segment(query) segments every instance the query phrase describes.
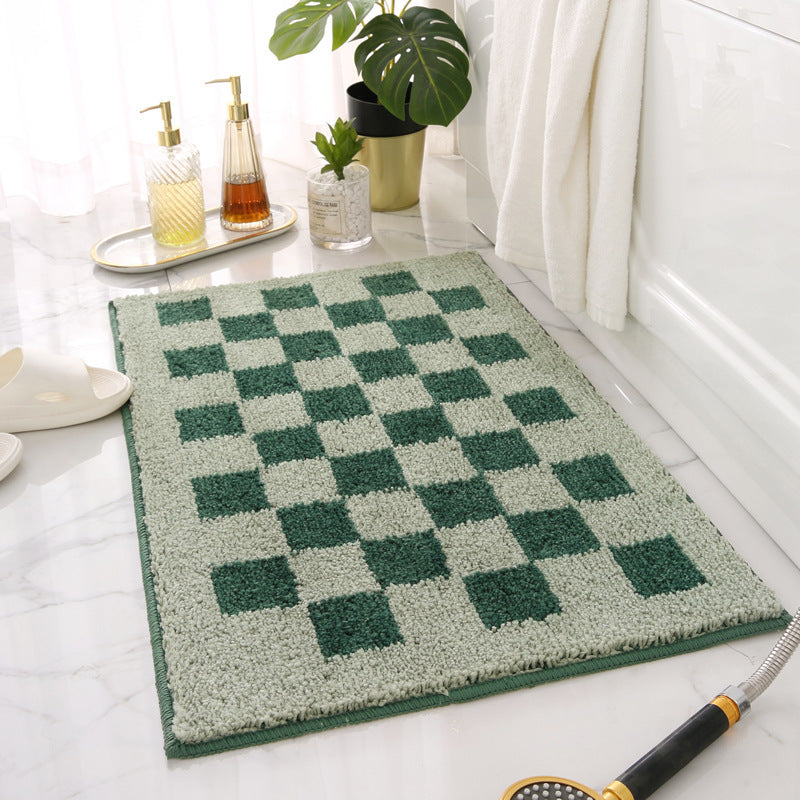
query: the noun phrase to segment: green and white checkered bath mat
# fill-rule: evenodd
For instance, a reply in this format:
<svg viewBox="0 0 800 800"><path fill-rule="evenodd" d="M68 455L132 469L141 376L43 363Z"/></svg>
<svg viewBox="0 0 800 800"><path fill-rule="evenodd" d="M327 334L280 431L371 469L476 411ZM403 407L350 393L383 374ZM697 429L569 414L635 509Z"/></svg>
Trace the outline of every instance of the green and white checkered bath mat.
<svg viewBox="0 0 800 800"><path fill-rule="evenodd" d="M116 300L110 308L120 364L135 386L126 421L155 664L168 756L188 757L428 707L690 650L785 624L780 604L651 454L476 254L462 253L354 270Z"/></svg>

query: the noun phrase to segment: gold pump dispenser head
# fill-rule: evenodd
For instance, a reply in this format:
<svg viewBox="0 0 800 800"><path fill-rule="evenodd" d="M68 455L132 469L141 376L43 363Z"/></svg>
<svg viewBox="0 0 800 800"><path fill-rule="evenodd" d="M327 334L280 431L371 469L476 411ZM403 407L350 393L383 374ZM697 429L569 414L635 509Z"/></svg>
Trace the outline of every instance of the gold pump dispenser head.
<svg viewBox="0 0 800 800"><path fill-rule="evenodd" d="M206 85L214 83L230 83L231 89L234 97L233 103L228 105L228 119L234 121L242 121L249 118L249 108L247 103L241 101L241 85L240 76L231 76L227 78L214 79L206 82Z"/></svg>
<svg viewBox="0 0 800 800"><path fill-rule="evenodd" d="M158 131L158 142L160 146L171 147L181 143L180 129L172 127L171 112L171 105L170 101L164 101L159 104L142 109L140 113L152 110L160 109L164 126L164 131Z"/></svg>

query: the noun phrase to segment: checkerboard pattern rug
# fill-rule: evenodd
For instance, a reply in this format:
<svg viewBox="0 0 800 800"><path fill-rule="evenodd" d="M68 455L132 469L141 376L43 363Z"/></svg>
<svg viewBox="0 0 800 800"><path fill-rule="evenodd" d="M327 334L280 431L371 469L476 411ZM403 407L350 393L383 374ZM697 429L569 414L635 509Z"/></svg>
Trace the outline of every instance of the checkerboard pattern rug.
<svg viewBox="0 0 800 800"><path fill-rule="evenodd" d="M781 605L642 444L476 254L463 253L361 269L115 300L110 309L120 364L135 386L126 421L156 672L168 756L188 757L485 695L586 672L682 652L785 624Z"/></svg>

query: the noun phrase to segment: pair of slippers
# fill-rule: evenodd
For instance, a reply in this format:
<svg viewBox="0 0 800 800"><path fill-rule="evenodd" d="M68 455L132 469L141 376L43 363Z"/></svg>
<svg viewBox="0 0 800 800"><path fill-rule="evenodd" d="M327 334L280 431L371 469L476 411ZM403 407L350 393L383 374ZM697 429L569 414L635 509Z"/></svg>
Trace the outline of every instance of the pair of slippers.
<svg viewBox="0 0 800 800"><path fill-rule="evenodd" d="M87 422L104 416L116 410L128 400L132 390L131 382L124 374L111 370L88 366L79 358L55 354L32 348L13 348L0 357L0 480L7 476L18 464L22 456L22 443L13 433L56 428Z"/></svg>

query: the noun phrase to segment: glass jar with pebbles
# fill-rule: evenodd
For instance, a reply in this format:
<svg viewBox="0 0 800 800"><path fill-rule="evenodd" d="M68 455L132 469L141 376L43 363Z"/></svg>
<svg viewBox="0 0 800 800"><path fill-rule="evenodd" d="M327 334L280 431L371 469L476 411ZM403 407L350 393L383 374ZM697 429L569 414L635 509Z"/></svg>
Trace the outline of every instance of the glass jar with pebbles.
<svg viewBox="0 0 800 800"><path fill-rule="evenodd" d="M339 118L333 126L329 125L330 138L319 132L313 141L326 163L321 167L314 168L307 173L307 183L310 237L314 244L333 250L350 250L366 246L372 241L369 171L366 166L354 162L364 143L350 123Z"/></svg>

